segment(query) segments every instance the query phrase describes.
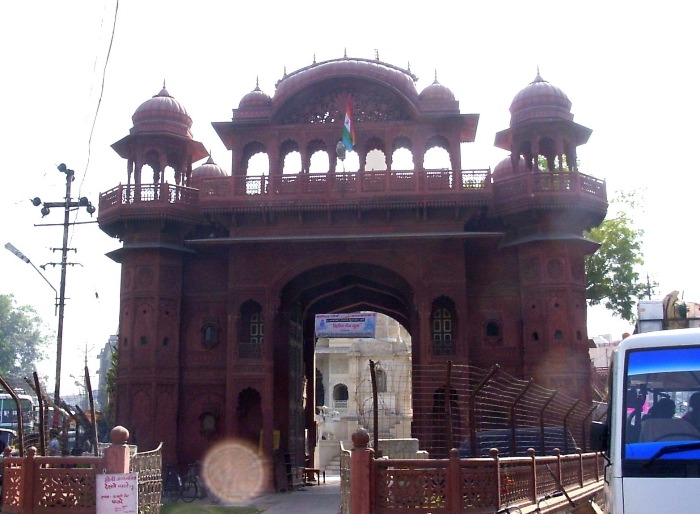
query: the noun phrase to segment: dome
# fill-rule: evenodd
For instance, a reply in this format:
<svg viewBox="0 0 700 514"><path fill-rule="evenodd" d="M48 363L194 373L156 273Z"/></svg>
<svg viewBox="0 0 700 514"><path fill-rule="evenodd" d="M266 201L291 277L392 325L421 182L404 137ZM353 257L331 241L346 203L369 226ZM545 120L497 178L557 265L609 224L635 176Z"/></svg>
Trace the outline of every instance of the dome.
<svg viewBox="0 0 700 514"><path fill-rule="evenodd" d="M313 84L318 84L332 80L347 80L351 78L358 78L364 80L370 80L376 83L380 83L389 88L412 104L416 104L418 97L415 82L417 78L411 72L378 60L345 57L343 58L316 63L286 75L277 83L273 101L273 109L277 109L296 94Z"/></svg>
<svg viewBox="0 0 700 514"><path fill-rule="evenodd" d="M132 116L133 127L130 134L157 133L167 133L192 139L190 129L192 125L192 121L185 108L170 95L164 86L159 93L140 105L136 110Z"/></svg>
<svg viewBox="0 0 700 514"><path fill-rule="evenodd" d="M452 102L455 101L455 97L451 90L438 82L436 77L433 83L425 88L419 95L419 99L422 101L448 101Z"/></svg>
<svg viewBox="0 0 700 514"><path fill-rule="evenodd" d="M256 82L256 86L254 90L244 96L240 101L238 109L241 110L267 108L271 107L272 101L271 97L262 91Z"/></svg>
<svg viewBox="0 0 700 514"><path fill-rule="evenodd" d="M208 159L204 164L199 166L192 171L192 179L208 178L212 178L223 177L228 176L228 173L221 167L216 164L210 155Z"/></svg>
<svg viewBox="0 0 700 514"><path fill-rule="evenodd" d="M574 119L571 113L571 102L563 91L543 79L538 73L534 81L520 91L514 98L510 106L511 120L511 126L528 120L546 118L558 118L570 121Z"/></svg>
<svg viewBox="0 0 700 514"><path fill-rule="evenodd" d="M492 176L494 180L498 180L508 178L514 175L512 163L512 158L509 156L498 163L495 167L492 172ZM523 172L527 170L527 165L525 159L521 156L519 160L517 173Z"/></svg>

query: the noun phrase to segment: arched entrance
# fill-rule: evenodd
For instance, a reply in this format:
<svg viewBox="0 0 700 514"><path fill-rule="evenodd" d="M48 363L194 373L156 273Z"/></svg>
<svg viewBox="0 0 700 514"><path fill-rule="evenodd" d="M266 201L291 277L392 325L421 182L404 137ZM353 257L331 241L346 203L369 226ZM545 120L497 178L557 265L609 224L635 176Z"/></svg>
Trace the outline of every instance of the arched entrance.
<svg viewBox="0 0 700 514"><path fill-rule="evenodd" d="M314 326L315 314L341 313L371 311L384 314L398 321L408 330L417 323L412 307L414 300L411 286L402 276L386 267L364 263L323 264L300 273L283 287L280 296L279 316L274 339L274 381L273 390L275 425L283 427L280 440L288 446L282 449L289 454L293 465L300 467L313 460L317 437L315 419L316 369L314 353L316 343ZM348 390L346 386L343 391L333 389L331 395L344 394L347 401Z"/></svg>

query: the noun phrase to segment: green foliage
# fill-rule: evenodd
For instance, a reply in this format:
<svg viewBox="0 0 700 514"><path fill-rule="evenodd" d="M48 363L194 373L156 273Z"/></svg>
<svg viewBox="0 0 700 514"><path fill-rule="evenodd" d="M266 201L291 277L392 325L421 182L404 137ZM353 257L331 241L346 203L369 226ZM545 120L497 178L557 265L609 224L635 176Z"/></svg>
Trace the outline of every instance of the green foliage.
<svg viewBox="0 0 700 514"><path fill-rule="evenodd" d="M0 294L0 374L7 376L31 376L39 362L46 357L45 350L49 343L49 336L45 334L46 327L34 309L30 306L17 306L13 296Z"/></svg>
<svg viewBox="0 0 700 514"><path fill-rule="evenodd" d="M637 204L637 192L621 192L613 202L621 207L614 213L614 217L605 219L602 224L586 233L586 237L600 243L600 250L586 258L587 300L590 305L603 305L617 316L627 321L634 321L634 309L638 298L642 296L648 285L640 280L638 270L644 263L642 248L643 230L635 228L631 216Z"/></svg>

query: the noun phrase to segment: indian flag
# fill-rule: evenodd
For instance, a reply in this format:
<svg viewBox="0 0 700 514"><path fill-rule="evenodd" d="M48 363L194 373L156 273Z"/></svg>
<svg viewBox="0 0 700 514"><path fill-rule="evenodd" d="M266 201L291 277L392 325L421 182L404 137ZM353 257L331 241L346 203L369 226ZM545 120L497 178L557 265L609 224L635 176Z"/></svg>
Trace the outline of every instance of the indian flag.
<svg viewBox="0 0 700 514"><path fill-rule="evenodd" d="M342 141L344 145L348 151L352 151L355 143L355 137L352 114L352 108L351 103L349 95L347 99L346 109L343 132Z"/></svg>

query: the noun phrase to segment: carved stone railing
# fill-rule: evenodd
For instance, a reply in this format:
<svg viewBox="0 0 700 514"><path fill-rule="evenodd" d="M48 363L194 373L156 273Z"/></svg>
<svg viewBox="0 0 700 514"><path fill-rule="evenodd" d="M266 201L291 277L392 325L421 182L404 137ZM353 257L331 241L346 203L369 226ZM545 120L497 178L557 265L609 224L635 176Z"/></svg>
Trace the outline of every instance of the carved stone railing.
<svg viewBox="0 0 700 514"><path fill-rule="evenodd" d="M364 429L353 434L351 501L351 513L370 512L377 514L409 511L417 513L446 514L494 512L505 507L524 508L538 506L543 513L558 511L571 502L577 504L590 501L603 490L603 464L599 453L581 453L562 455L556 449L553 456L535 456L534 450L530 450L527 457L512 457L500 458L496 449L492 450L491 457L460 459L458 449L451 450L449 459L375 459L373 451L368 447L369 437Z"/></svg>
<svg viewBox="0 0 700 514"><path fill-rule="evenodd" d="M240 176L202 179L199 186L201 202L230 199L254 197L259 200L263 197L274 199L290 198L350 196L359 197L366 196L426 193L436 192L457 194L469 191L490 189L490 175L488 170L464 170L457 172L446 170L404 171L385 171L307 174Z"/></svg>
<svg viewBox="0 0 700 514"><path fill-rule="evenodd" d="M498 181L493 184L493 203L495 212L501 214L513 213L532 208L553 208L571 206L582 206L597 210L605 210L607 206L607 194L605 181L577 172L551 172L538 171L530 173L523 173L504 180Z"/></svg>
<svg viewBox="0 0 700 514"><path fill-rule="evenodd" d="M99 456L38 456L35 448L30 448L25 457L6 457L3 462L2 513L29 514L51 512L69 512L73 514L95 514L97 507L96 489L97 485L97 475L105 472L112 473L139 472L138 484L139 494L139 513L159 514L161 503L161 447L149 452L138 454L125 444L129 434L122 426L112 430L112 444L102 448L105 452ZM115 434L121 429L126 435L118 442Z"/></svg>
<svg viewBox="0 0 700 514"><path fill-rule="evenodd" d="M210 209L245 209L251 206L272 208L288 206L292 201L297 206L325 204L331 206L344 201L372 201L409 199L415 201L468 200L473 197L482 203L487 197L483 195L491 189L490 170L466 170L455 172L449 170L399 171L373 171L373 172L302 174L271 176L240 176L200 179L197 183L197 189L169 184L120 185L100 195L99 208L100 222L106 221L117 213L119 217L154 216L165 213L178 214L192 214Z"/></svg>

